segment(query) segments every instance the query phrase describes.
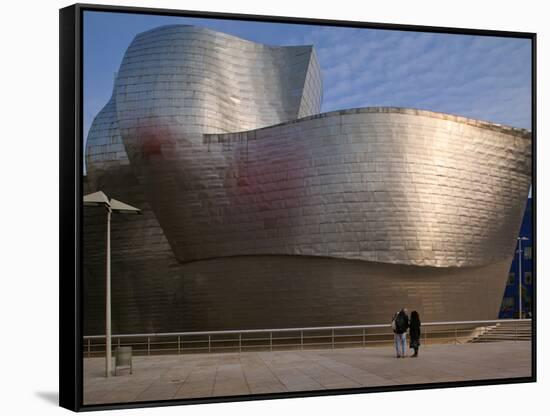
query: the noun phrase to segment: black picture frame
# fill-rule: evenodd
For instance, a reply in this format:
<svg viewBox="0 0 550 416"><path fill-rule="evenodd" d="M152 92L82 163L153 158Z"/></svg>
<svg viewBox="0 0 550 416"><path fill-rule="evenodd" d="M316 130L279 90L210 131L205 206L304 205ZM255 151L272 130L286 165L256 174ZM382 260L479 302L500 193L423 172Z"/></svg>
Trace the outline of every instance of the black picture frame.
<svg viewBox="0 0 550 416"><path fill-rule="evenodd" d="M536 353L537 338L536 325L537 319L536 260L537 256L536 215L537 206L536 155L537 131L536 58L536 33L380 23L303 18L206 12L136 7L76 4L60 10L59 20L60 44L60 108L59 112L60 140L60 183L60 223L59 332L59 406L75 411L84 411L222 402L333 395L409 390L535 382L537 378ZM83 163L82 148L84 140L83 133L83 13L86 11L207 18L278 23L298 23L304 25L318 25L435 33L522 38L531 40L532 136L533 264L532 333L532 363L531 377L445 382L434 384L412 384L393 386L278 393L175 400L159 400L143 402L91 405L83 405L83 384L82 257L82 204L83 188L82 181Z"/></svg>

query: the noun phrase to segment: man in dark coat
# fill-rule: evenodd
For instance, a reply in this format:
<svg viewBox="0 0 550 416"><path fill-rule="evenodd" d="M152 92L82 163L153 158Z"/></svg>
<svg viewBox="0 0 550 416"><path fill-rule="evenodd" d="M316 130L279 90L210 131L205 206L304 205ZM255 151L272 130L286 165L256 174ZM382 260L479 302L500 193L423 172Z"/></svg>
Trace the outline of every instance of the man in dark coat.
<svg viewBox="0 0 550 416"><path fill-rule="evenodd" d="M409 318L407 314L407 310L404 308L399 311L394 317L392 321L392 327L394 334L394 340L396 351L396 358L406 357L406 334L409 327Z"/></svg>

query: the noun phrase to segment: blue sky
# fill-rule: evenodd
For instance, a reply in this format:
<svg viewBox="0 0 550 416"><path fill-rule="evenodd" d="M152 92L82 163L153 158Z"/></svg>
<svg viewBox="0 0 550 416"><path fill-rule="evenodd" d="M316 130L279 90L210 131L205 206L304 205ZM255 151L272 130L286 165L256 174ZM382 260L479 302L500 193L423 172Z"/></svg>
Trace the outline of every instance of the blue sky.
<svg viewBox="0 0 550 416"><path fill-rule="evenodd" d="M203 19L96 12L85 12L84 27L84 133L86 138L92 119L107 102L111 95L114 77L126 49L137 33L165 24L192 24L207 27L257 42L274 45L294 45L311 44L315 46L322 72L324 87L322 112L355 107L384 106L410 107L455 114L523 128L531 129L531 45L529 39L520 39L344 28L289 24L280 24L211 19Z"/></svg>

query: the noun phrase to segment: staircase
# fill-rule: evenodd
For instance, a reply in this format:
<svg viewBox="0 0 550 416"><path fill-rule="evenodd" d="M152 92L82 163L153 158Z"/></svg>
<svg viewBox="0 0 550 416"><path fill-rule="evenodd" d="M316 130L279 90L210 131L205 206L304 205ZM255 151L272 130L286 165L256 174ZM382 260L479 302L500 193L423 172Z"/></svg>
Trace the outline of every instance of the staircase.
<svg viewBox="0 0 550 416"><path fill-rule="evenodd" d="M508 322L497 323L494 325L486 327L479 334L467 342L474 343L508 341L531 341L532 335L531 321L526 321L516 322L512 321Z"/></svg>

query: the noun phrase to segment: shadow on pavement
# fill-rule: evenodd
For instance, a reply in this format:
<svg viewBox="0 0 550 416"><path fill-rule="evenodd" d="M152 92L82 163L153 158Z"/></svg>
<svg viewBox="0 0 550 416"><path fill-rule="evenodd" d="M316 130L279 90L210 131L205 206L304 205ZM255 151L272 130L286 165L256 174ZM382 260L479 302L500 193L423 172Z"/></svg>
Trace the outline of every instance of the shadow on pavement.
<svg viewBox="0 0 550 416"><path fill-rule="evenodd" d="M59 402L59 395L57 391L53 392L35 392L35 395L41 398L45 401L56 406L58 406Z"/></svg>

